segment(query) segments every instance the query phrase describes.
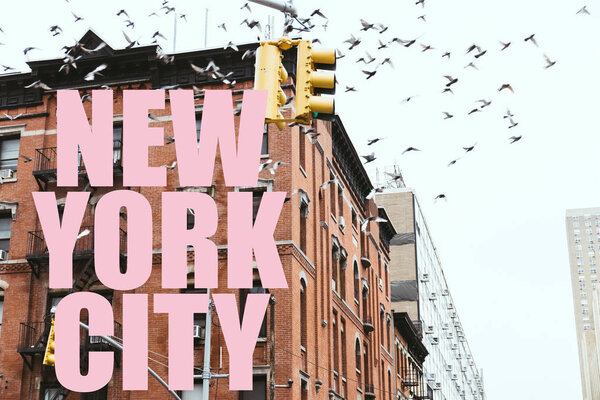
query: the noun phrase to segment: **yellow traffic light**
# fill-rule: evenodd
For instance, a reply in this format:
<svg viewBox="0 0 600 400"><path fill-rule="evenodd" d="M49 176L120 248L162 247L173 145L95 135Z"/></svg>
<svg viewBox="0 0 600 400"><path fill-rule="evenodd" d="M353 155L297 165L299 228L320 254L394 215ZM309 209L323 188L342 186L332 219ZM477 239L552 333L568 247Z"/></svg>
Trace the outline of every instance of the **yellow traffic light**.
<svg viewBox="0 0 600 400"><path fill-rule="evenodd" d="M285 123L279 108L285 105L287 98L280 85L287 80L288 76L287 72L281 62L283 58L279 45L263 42L256 52L255 79L254 90L268 90L268 96L266 114L266 122L274 122L280 130L284 128Z"/></svg>
<svg viewBox="0 0 600 400"><path fill-rule="evenodd" d="M51 325L48 337L45 354L44 353L43 365L54 366L55 364L55 332L54 319L52 319Z"/></svg>
<svg viewBox="0 0 600 400"><path fill-rule="evenodd" d="M317 68L325 68L334 70L336 61L335 50L331 49L321 49L313 48L310 41L299 41L298 45L296 83L296 121L305 124L310 124L314 113L321 118L332 117L335 112L334 97L320 96L320 94L334 94L335 90L335 76L334 72L317 70Z"/></svg>

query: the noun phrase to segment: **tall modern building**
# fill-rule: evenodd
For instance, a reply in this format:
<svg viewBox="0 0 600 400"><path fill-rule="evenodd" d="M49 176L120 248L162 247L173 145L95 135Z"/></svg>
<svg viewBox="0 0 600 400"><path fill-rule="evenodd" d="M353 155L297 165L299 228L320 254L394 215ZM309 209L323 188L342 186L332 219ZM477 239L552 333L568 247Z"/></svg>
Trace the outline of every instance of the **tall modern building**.
<svg viewBox="0 0 600 400"><path fill-rule="evenodd" d="M398 234L390 243L391 253L390 269L392 310L394 314L406 312L421 332L428 355L423 365L424 379L430 400L485 400L482 373L476 365L451 296L437 252L417 198L411 189L399 188L386 191L376 197L377 204L384 207Z"/></svg>
<svg viewBox="0 0 600 400"><path fill-rule="evenodd" d="M600 208L585 208L566 210L566 222L570 267L578 344L583 397L584 400L600 400L600 313L598 299L599 295L597 265L596 255L600 250Z"/></svg>

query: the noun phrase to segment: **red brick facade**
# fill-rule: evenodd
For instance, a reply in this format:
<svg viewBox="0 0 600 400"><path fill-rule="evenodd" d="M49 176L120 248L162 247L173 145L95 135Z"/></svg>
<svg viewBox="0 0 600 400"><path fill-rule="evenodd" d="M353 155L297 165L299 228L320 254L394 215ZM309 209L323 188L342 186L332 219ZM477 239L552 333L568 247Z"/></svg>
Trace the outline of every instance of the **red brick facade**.
<svg viewBox="0 0 600 400"><path fill-rule="evenodd" d="M395 353L398 331L393 329L389 296L388 247L381 239L378 223L370 222L367 229L372 235L361 234L360 222L378 212L373 201L365 200L365 187L371 189L354 148L335 149L335 138L349 142L341 121L330 122L318 121L313 125L320 134L314 143L296 127L279 130L274 126L268 126L268 158L289 163L279 167L273 176L267 169L261 172L259 185L266 185L271 191L296 192L283 207L275 235L289 289L269 289L274 299L267 310L266 335L259 342L254 353L255 386L266 386L266 398L293 399L362 398L395 399L397 390ZM0 134L17 134L20 138L19 159L15 179L7 179L0 187L0 209L12 216L9 260L0 262L0 280L9 286L1 292L4 303L0 336L0 399L43 399L46 390L57 385L53 367L42 366L43 352L35 352L49 310L52 296L65 295L68 291L49 290L47 258L34 258L42 252L32 232L41 230L31 193L40 190L34 172L42 184L52 173L44 174L38 150L56 147L56 95L51 91L43 94L40 102L30 105L0 106L0 114L24 115L15 121L0 117ZM161 288L161 191L180 191L176 169L167 171L167 188L134 187L124 188L142 193L152 206L154 243L153 272L146 284L131 293L149 293L149 343L150 357L167 365L167 344L167 315L153 313L152 293L179 293ZM213 191L220 218L217 234L212 238L219 247L219 291L240 294L240 290L227 289L226 258L227 192L239 189L225 186L219 160L216 161ZM169 399L167 391L150 376L148 392L122 391L120 362L118 356L113 377L104 392L91 395L69 394L68 399L90 398L127 399ZM216 318L212 327L211 366L213 373L228 373L228 353ZM147 79L113 84L115 125L122 119L122 90L157 88L151 67ZM103 287L93 275L84 289L99 292L111 298L116 321L121 322L122 293ZM166 144L149 150L149 166L170 165L175 159L175 144ZM254 398L228 389L228 378L211 380L211 398L227 399ZM173 136L168 100L165 109L151 111L161 122L153 125L164 127L165 135ZM93 226L94 205L108 189L93 190L83 226ZM87 181L81 179L79 188L59 188L51 180L41 188L56 192L57 199L64 198L67 191L84 190ZM252 80L239 79L234 89L234 100L241 100L243 90L252 88ZM74 276L76 280L88 261L93 262L90 254L85 253L76 258ZM196 375L202 374L203 344L198 340L195 347ZM149 364L166 381L167 368L151 360ZM119 68L117 58L109 58L108 76ZM208 82L201 89L227 89L220 82ZM122 189L120 169L115 168L115 189ZM23 73L20 84L26 84L34 79ZM332 177L338 179L324 189L320 186ZM91 103L83 102L86 111L91 117ZM96 343L84 349L93 350L105 345ZM293 96L293 88L289 86L286 93ZM191 266L194 255L191 251L188 255ZM349 164L355 165L351 173L346 169ZM200 95L197 101L199 109L203 99ZM292 108L283 113L291 116ZM123 219L124 232L128 223Z"/></svg>

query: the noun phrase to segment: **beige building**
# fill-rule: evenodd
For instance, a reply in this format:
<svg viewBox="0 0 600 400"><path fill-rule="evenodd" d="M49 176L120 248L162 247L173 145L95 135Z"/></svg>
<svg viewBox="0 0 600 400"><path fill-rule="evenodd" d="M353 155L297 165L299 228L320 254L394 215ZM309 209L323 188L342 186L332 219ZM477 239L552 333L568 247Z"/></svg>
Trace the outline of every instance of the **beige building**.
<svg viewBox="0 0 600 400"><path fill-rule="evenodd" d="M441 262L417 197L412 189L400 187L393 189L387 189L381 194L376 195L376 203L384 208L397 233L390 243L390 257L389 272L391 279L391 306L394 314L407 313L414 325L418 327L428 354L423 365L423 375L429 399L436 400L485 400L482 371L478 369L474 359L444 275Z"/></svg>
<svg viewBox="0 0 600 400"><path fill-rule="evenodd" d="M597 265L597 253L600 253L600 208L587 208L566 210L566 223L570 266L579 352L580 368L582 383L583 400L600 400L600 310Z"/></svg>

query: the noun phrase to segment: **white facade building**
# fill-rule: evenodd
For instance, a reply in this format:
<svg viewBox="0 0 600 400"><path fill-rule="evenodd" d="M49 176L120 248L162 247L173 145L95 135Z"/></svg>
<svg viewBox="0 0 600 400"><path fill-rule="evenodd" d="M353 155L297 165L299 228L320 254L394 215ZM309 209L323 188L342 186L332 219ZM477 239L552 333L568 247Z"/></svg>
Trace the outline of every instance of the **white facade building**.
<svg viewBox="0 0 600 400"><path fill-rule="evenodd" d="M424 343L429 353L423 366L424 377L432 400L485 400L482 373L476 365L451 296L436 250L417 199L412 190L403 188L392 190L377 196L377 204L384 207L399 235L391 244L391 262L390 260L392 308L394 312L408 312L415 325L421 327Z"/></svg>

